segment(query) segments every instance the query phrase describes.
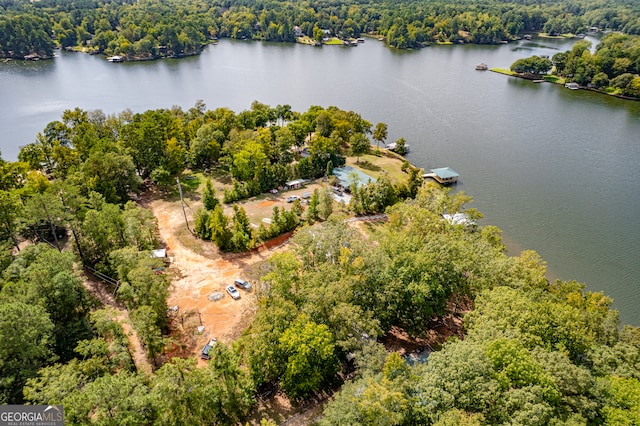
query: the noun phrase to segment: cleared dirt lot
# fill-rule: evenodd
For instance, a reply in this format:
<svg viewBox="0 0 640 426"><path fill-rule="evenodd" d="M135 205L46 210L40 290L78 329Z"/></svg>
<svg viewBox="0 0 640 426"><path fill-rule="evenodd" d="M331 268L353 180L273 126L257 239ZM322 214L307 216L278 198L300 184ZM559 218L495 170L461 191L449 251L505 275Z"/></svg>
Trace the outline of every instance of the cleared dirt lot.
<svg viewBox="0 0 640 426"><path fill-rule="evenodd" d="M152 210L158 221L160 236L172 261L167 271L171 276L170 294L167 302L169 307L178 306L178 311L173 320L173 337L176 342L174 348L168 348L168 356L192 356L198 358L200 364L204 365L205 361L199 359L200 351L210 338L215 337L221 342L229 344L237 339L250 324L255 315L257 304L255 293L240 290L241 298L234 301L225 291L225 287L232 284L235 278L244 278L254 283L259 274L256 268L274 253L284 249L286 238L277 239L268 246L246 254L222 254L212 243L200 240L190 233L185 222L185 214L177 197L150 193L143 197L139 204ZM260 425L260 418L270 418L281 424L295 426L312 424L320 415L325 401L309 402L303 405L292 404L284 395L277 393L264 400L260 399L254 414L249 420L251 425ZM267 218L271 218L274 206L291 209L292 204L285 201L288 196L296 195L302 198L302 194L324 186L321 179L299 189L272 194L268 193L240 202L255 229ZM186 215L192 228L194 214L201 205L195 179L191 179L194 184L191 190L186 192ZM380 171L392 168L386 163L379 165L372 163L377 159L373 157L369 171ZM220 200L227 183L216 181L214 187ZM220 301L211 301L208 297L215 293L223 293ZM224 208L229 217L232 213L231 206ZM201 333L196 330L199 325L205 327Z"/></svg>
<svg viewBox="0 0 640 426"><path fill-rule="evenodd" d="M160 236L167 248L167 255L173 260L167 272L171 274L172 280L168 302L168 307L179 306L174 321L183 334L180 338L183 347L179 352L199 356L200 350L211 337L215 337L221 342L230 343L238 338L251 322L255 313L256 303L255 293L240 289L241 299L233 300L224 289L233 282L236 277L253 281L257 274L255 270L260 263L266 260L276 251L281 250L286 238L270 242L269 246L248 253L238 254L222 254L212 243L195 238L186 227L185 218L180 201L174 198L149 195L141 200L142 205L152 210L158 221ZM321 185L313 183L300 189L272 194L264 194L239 203L246 211L253 227L257 228L264 218L271 218L274 206L290 209L292 204L286 202L286 198L292 195L302 196L303 192L312 192ZM201 206L197 193L187 200L186 215L192 228L193 213ZM215 293L222 293L222 299L214 302L209 297ZM232 207L226 207L225 214L232 215ZM199 325L204 326L202 333L196 332Z"/></svg>
<svg viewBox="0 0 640 426"><path fill-rule="evenodd" d="M189 326L204 325L204 331L196 337L195 347L190 348L194 355L198 355L200 349L212 336L226 343L236 340L252 319L255 305L255 296L241 289L241 299L233 300L225 291L225 287L231 284L236 277L245 277L250 266L269 257L269 251L258 252L245 255L223 255L210 243L198 239L191 235L186 228L184 216L179 202L156 199L148 202L147 206L152 210L158 220L160 235L166 244L168 256L173 258L169 270L173 277L167 306L178 306L178 318L188 321ZM223 293L223 298L218 301L210 301L208 296L217 292Z"/></svg>
<svg viewBox="0 0 640 426"><path fill-rule="evenodd" d="M201 349L212 336L227 344L237 339L253 320L257 304L255 293L240 290L241 298L234 301L225 291L225 287L233 283L235 278L244 278L252 282L257 275L256 268L274 253L284 249L288 236L277 239L255 251L245 254L222 254L213 244L194 237L187 229L182 208L178 199L150 195L142 199L141 204L152 210L158 221L160 235L166 246L168 256L173 259L167 271L172 277L168 306L178 306L179 310L174 319L174 340L181 341L172 349L168 347L168 355L191 356L198 358L199 365L204 365L205 361L199 359ZM249 420L250 425L259 425L262 418L268 418L289 426L299 426L311 424L321 413L323 404L310 404L302 405L292 404L282 393L276 393L268 398L259 400L255 411ZM241 203L254 226L259 226L263 218L271 218L274 206L290 209L292 204L286 202L286 197L312 191L321 185L313 183L301 189L273 194L264 194ZM189 220L202 204L194 193L187 201L186 215ZM208 296L218 291L224 295L220 301L210 301ZM205 326L202 334L197 331L198 325ZM229 206L225 211L228 216L233 212Z"/></svg>

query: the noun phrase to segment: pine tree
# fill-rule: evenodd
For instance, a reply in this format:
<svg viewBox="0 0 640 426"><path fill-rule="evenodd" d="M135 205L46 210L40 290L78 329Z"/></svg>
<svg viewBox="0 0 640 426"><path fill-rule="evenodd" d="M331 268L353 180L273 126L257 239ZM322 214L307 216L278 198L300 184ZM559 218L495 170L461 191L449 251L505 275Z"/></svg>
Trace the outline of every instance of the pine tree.
<svg viewBox="0 0 640 426"><path fill-rule="evenodd" d="M219 202L215 194L215 190L213 187L211 180L207 180L202 195L202 201L204 206L206 210L211 211L215 209Z"/></svg>

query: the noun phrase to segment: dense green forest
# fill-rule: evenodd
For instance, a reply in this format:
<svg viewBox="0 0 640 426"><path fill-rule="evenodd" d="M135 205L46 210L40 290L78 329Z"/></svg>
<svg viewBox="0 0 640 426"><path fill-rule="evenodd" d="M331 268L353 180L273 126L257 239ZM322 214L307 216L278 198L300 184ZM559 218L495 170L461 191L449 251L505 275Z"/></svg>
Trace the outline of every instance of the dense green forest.
<svg viewBox="0 0 640 426"><path fill-rule="evenodd" d="M640 4L631 0L602 0L482 1L474 0L440 1L413 0L399 1L364 1L352 0L300 1L189 0L95 1L44 0L35 2L24 0L3 0L0 4L0 56L22 58L31 52L50 57L53 43L61 47L75 48L138 59L196 54L207 43L219 37L287 42L293 42L302 34L321 42L326 33L345 39L356 37L364 33L383 37L390 46L401 48L413 48L435 43L463 42L483 44L492 44L517 38L526 33L575 34L596 27L603 31L620 31L627 34L640 34Z"/></svg>
<svg viewBox="0 0 640 426"><path fill-rule="evenodd" d="M153 214L133 201L144 188L161 187L171 196L177 178L188 167L228 179L230 204L238 188L254 184L262 192L291 178L329 175L332 166L365 152L360 140L386 140L386 124L372 125L355 112L314 106L302 113L254 102L251 109L237 113L223 107L210 111L200 102L186 112L178 108L106 116L99 111L69 110L39 133L34 143L22 148L17 162L0 162L0 403L63 404L67 424L236 424L249 416L259 394L277 388L296 402L336 392L327 406L320 425L511 424L541 425L558 424L635 424L640 422L640 329L620 324L610 298L573 281L548 282L544 260L529 250L516 257L507 256L497 227L455 224L443 219L444 212L465 212L470 219L481 217L463 192L452 194L434 184L422 184L409 166L406 184L392 184L384 178L365 187L352 186L353 198L347 210L357 214L385 211L387 222L356 227L318 191L305 212L274 211L273 225L300 227L284 252L278 253L261 266L254 286L258 302L254 320L234 345L216 344L206 367L197 368L194 359L168 358L165 348L169 342L167 309L170 275L155 273L163 264L148 253L157 243L157 224ZM221 201L205 180L200 196L207 216L202 229L224 233L236 250L260 233L247 234L246 217L238 205L227 222L219 217ZM117 312L100 304L82 284L88 266L119 280L114 296L125 308ZM128 314L154 371L141 372L132 361L126 334L117 319ZM427 350L429 360L411 364L384 345L399 333ZM440 347L428 348L422 339L453 321L465 327ZM310 156L301 156L301 146L307 146Z"/></svg>
<svg viewBox="0 0 640 426"><path fill-rule="evenodd" d="M73 224L75 247L83 263L109 274L114 274L117 268L109 257L112 249L133 245L141 250L152 248L155 242L154 234L130 235L114 229L115 242L96 229L114 219L116 228L128 220L149 221L128 202L142 187L143 181L165 187L175 186L176 178L188 167L196 170L211 169L229 176L231 185L224 190L222 202L230 203L263 193L293 179L313 179L327 175L327 170L343 165L350 146L360 148L360 154L368 150L372 125L355 112L314 106L304 113L294 112L289 105L269 106L255 101L249 110L236 113L226 108L208 110L200 101L187 112L177 107L170 110L151 110L137 114L127 111L107 117L100 111L66 110L61 120L49 123L32 144L22 147L15 163L2 162L2 191L8 202L4 205L7 221L1 235L17 248L19 238L45 238L58 247L55 229ZM242 208L237 209L234 220L229 220L215 212L220 203L212 187L207 186L204 196L208 200L196 218L196 234L205 239L212 239L223 250L242 251L278 234L292 230L299 224L300 208L295 218L288 213L281 216L270 229L261 229L253 235L245 225L234 226L244 221ZM88 216L100 225L85 227L87 204L106 218ZM385 205L368 205L361 212L384 209ZM380 143L386 140L386 132L373 134ZM416 190L398 187L400 197ZM38 212L38 206L46 206L51 212ZM376 127L387 128L383 122ZM213 222L223 220L225 225Z"/></svg>
<svg viewBox="0 0 640 426"><path fill-rule="evenodd" d="M640 37L616 33L606 35L596 47L595 52L591 53L591 43L587 41L579 41L568 51L556 53L552 58L534 56L520 59L513 63L510 68L513 72L524 74L532 74L537 78L550 72L561 77L568 82L575 82L582 86L600 90L612 94L635 98L640 98Z"/></svg>
<svg viewBox="0 0 640 426"><path fill-rule="evenodd" d="M586 42L579 42L569 51L555 54L552 59L555 65L555 72L581 85L602 89L607 89L611 92L633 97L640 98L640 37L617 34L612 34L604 37L592 55L589 49L590 45Z"/></svg>

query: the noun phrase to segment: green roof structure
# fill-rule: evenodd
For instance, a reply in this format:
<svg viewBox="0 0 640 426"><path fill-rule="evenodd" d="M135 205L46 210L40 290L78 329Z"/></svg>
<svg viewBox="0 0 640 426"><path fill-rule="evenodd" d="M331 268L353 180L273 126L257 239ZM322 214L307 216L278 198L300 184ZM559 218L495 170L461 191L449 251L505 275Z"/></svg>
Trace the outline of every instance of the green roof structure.
<svg viewBox="0 0 640 426"><path fill-rule="evenodd" d="M424 174L423 176L426 180L426 178L430 178L435 180L441 184L446 185L457 183L459 175L456 171L449 167L431 169L431 173Z"/></svg>
<svg viewBox="0 0 640 426"><path fill-rule="evenodd" d="M447 179L456 178L460 176L456 171L449 167L443 167L445 168L441 168L431 169L431 172L436 174L439 177L443 179Z"/></svg>
<svg viewBox="0 0 640 426"><path fill-rule="evenodd" d="M352 180L351 176L357 177L357 187L359 188L370 183L376 182L376 179L359 170L354 168L350 166L345 166L345 167L333 169L333 174L339 179L340 185L347 190L350 186Z"/></svg>

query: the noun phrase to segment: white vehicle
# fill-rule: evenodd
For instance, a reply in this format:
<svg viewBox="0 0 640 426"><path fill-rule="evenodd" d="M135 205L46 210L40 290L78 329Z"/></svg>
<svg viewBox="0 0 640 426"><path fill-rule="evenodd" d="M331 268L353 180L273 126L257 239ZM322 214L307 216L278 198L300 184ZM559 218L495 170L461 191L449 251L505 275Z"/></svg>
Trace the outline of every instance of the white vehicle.
<svg viewBox="0 0 640 426"><path fill-rule="evenodd" d="M296 200L300 200L300 197L296 195L294 195L286 198L287 203L291 203L295 201Z"/></svg>
<svg viewBox="0 0 640 426"><path fill-rule="evenodd" d="M227 293L235 300L240 299L240 296L241 298L239 291L232 285L230 285L226 287L226 289Z"/></svg>
<svg viewBox="0 0 640 426"><path fill-rule="evenodd" d="M241 288L247 291L249 291L251 288L251 284L245 280L240 278L238 278L234 280L234 284L236 287Z"/></svg>

